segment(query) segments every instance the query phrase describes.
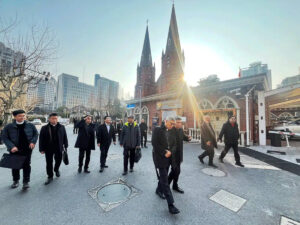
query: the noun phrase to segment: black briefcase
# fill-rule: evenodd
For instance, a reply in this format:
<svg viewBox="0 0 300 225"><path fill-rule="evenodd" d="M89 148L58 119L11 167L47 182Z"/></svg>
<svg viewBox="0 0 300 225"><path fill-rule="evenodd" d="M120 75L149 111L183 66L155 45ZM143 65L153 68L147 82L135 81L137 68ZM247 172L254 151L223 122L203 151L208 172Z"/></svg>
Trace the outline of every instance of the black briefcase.
<svg viewBox="0 0 300 225"><path fill-rule="evenodd" d="M0 167L14 169L22 169L23 167L23 165L26 159L26 156L19 155L15 154L12 154L4 153L0 161Z"/></svg>
<svg viewBox="0 0 300 225"><path fill-rule="evenodd" d="M69 160L67 150L68 149L64 149L62 153L63 161L65 165L69 165Z"/></svg>
<svg viewBox="0 0 300 225"><path fill-rule="evenodd" d="M140 160L142 156L141 148L138 148L138 146L135 150L135 155L134 162L138 163Z"/></svg>

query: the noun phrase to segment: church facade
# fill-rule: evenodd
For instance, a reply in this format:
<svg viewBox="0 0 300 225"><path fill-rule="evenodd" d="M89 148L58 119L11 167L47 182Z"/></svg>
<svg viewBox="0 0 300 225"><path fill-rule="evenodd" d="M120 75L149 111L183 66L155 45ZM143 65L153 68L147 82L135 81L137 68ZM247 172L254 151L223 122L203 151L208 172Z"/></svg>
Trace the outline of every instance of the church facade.
<svg viewBox="0 0 300 225"><path fill-rule="evenodd" d="M149 32L147 25L140 63L137 65L137 81L135 87L135 92L134 99L127 101L127 115L134 115L138 122L142 119L146 121L150 130L161 123L167 116L179 116L183 119L185 129L195 129L199 128L203 115L207 114L211 116L212 124L217 134L220 132L222 124L227 121L229 115L236 115L240 127L241 135L245 135L248 126L250 142L256 142L258 138L258 120L257 91L270 89L267 74L260 74L256 76L244 77L223 81L202 82L196 87L188 87L184 80L184 71L185 59L184 52L181 47L174 4L173 4L166 46L165 51L162 52L162 64L161 73L156 81L155 76L156 68L152 61ZM246 94L248 99L249 125L246 124ZM199 62L199 68L202 63Z"/></svg>

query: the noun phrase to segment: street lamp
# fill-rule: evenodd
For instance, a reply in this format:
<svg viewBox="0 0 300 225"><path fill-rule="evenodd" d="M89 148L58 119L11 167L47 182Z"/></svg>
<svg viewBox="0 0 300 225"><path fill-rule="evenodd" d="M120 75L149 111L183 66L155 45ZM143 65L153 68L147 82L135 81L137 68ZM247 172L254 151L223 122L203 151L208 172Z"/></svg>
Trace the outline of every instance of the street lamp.
<svg viewBox="0 0 300 225"><path fill-rule="evenodd" d="M140 107L139 119L139 123L141 123L142 115L142 86L139 86L140 94L140 103L139 107Z"/></svg>

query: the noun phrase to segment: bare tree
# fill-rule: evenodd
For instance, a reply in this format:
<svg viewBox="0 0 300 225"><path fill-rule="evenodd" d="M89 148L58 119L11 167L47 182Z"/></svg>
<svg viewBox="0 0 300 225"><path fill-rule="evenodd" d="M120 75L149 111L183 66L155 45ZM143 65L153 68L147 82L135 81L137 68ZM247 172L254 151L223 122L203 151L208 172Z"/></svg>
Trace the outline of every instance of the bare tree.
<svg viewBox="0 0 300 225"><path fill-rule="evenodd" d="M19 108L26 110L26 95L29 88L35 88L37 84L43 80L48 80L50 76L50 73L42 72L45 67L55 59L54 57L57 47L57 45L52 35L48 26L32 26L27 34L23 35L16 35L12 32L17 29L18 23L14 22L0 29L0 38L4 40L0 42L6 49L6 51L10 52L9 59L0 61L0 103L2 112L1 113L3 117L3 126L7 123L12 110ZM34 107L31 103L30 108Z"/></svg>

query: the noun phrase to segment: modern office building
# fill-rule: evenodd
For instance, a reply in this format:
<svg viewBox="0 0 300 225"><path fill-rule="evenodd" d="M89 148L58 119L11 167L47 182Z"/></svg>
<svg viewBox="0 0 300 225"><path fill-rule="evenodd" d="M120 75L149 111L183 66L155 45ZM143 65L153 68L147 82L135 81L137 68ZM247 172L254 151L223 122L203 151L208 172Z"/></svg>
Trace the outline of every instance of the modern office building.
<svg viewBox="0 0 300 225"><path fill-rule="evenodd" d="M100 76L99 74L95 74L94 81L94 85L90 85L80 82L79 81L78 77L72 75L66 74L62 74L58 77L57 90L57 107L65 106L70 109L77 106L83 106L90 109L104 110L109 102L112 104L115 99L118 98L119 83Z"/></svg>
<svg viewBox="0 0 300 225"><path fill-rule="evenodd" d="M249 63L249 67L241 69L241 77L246 77L259 75L266 74L267 76L268 85L268 89L272 89L272 80L271 71L268 67L268 64L262 64L262 62L258 61L259 62L254 62L250 64Z"/></svg>

